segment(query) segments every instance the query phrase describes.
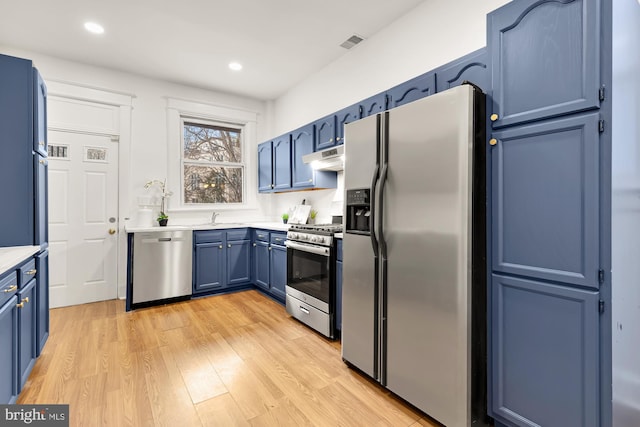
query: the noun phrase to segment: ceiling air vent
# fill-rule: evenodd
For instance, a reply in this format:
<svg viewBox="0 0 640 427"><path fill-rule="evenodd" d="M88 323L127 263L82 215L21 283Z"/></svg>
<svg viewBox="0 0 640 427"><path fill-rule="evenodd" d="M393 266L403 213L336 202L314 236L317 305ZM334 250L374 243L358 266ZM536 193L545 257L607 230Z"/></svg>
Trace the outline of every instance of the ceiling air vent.
<svg viewBox="0 0 640 427"><path fill-rule="evenodd" d="M344 42L340 45L342 47L346 49L350 49L364 40L364 38L354 34Z"/></svg>

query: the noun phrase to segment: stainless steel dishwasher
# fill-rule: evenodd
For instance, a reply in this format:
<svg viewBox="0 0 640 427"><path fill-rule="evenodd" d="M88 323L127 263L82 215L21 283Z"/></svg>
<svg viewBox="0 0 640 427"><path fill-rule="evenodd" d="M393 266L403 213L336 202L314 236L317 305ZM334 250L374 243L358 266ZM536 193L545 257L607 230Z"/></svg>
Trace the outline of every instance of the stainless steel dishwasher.
<svg viewBox="0 0 640 427"><path fill-rule="evenodd" d="M164 231L135 233L133 239L133 262L132 303L134 304L191 295L192 291L192 230L184 231Z"/></svg>

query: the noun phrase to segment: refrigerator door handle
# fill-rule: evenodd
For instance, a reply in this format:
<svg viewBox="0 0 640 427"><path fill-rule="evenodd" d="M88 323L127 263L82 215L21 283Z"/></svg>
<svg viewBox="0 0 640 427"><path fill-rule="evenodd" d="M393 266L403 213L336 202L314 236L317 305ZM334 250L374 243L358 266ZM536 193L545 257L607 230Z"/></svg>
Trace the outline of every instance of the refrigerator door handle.
<svg viewBox="0 0 640 427"><path fill-rule="evenodd" d="M378 251L378 242L376 234L375 225L376 215L375 194L378 181L379 169L379 163L377 163L375 167L371 185L370 216L370 220L371 228L370 235L372 247L375 256L377 257Z"/></svg>

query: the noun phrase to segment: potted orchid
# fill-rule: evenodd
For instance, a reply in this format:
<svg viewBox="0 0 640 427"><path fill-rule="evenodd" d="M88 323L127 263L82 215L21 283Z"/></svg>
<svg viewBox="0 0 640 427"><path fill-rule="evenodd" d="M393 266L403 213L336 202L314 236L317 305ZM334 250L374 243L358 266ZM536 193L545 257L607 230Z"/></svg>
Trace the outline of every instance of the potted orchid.
<svg viewBox="0 0 640 427"><path fill-rule="evenodd" d="M160 226L166 226L168 221L168 216L165 212L165 208L166 198L170 197L174 193L166 190L166 179L162 181L158 180L152 180L147 182L144 187L147 189L153 186L157 186L160 190L161 202L160 207L160 211L157 220Z"/></svg>

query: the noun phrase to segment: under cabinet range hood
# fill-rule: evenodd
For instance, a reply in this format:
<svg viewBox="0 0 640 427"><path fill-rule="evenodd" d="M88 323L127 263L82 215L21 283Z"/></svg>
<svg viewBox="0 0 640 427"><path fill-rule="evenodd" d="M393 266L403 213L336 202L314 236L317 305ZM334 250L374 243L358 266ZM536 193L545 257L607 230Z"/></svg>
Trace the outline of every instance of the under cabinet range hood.
<svg viewBox="0 0 640 427"><path fill-rule="evenodd" d="M344 170L344 144L336 147L331 148L309 154L302 157L303 163L311 164L312 168L316 170L333 171L340 171Z"/></svg>

